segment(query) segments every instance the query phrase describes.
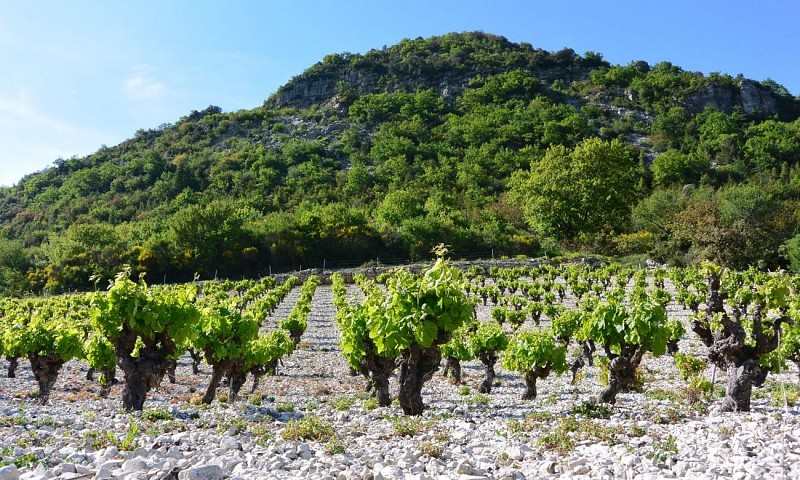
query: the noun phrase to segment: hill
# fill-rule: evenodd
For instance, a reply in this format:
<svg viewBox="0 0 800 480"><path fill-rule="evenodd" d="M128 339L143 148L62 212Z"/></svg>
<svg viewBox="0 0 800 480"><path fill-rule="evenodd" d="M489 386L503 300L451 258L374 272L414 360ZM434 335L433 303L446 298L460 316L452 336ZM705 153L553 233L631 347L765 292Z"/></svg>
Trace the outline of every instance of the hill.
<svg viewBox="0 0 800 480"><path fill-rule="evenodd" d="M760 82L725 74L688 72L668 62L610 65L598 53L549 52L480 32L410 40L363 54L330 54L285 85L255 109L228 113L212 106L155 129L137 131L131 139L82 158L58 159L50 169L29 175L13 187L0 189L0 292L87 287L91 274L109 277L126 262L155 281L214 276L255 275L290 266L364 262L371 259L421 257L440 241L449 244L457 255L493 251L502 255L535 254L582 247L609 254L642 254L679 264L709 257L733 267L800 265L800 238L796 237L800 193L796 171L800 150L800 101L771 79Z"/></svg>

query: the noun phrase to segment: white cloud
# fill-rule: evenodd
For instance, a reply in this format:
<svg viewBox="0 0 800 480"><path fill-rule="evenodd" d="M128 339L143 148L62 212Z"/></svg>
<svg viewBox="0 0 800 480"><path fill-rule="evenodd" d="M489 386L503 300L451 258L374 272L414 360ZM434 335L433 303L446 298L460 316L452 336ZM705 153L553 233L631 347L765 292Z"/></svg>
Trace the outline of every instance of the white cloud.
<svg viewBox="0 0 800 480"><path fill-rule="evenodd" d="M137 72L125 79L123 83L128 96L132 99L138 100L159 98L167 91L166 86L163 82L153 79L149 74L146 68L139 68Z"/></svg>
<svg viewBox="0 0 800 480"><path fill-rule="evenodd" d="M167 87L161 82L152 79L142 74L135 74L125 79L125 90L130 98L136 100L143 100L159 98L167 91Z"/></svg>

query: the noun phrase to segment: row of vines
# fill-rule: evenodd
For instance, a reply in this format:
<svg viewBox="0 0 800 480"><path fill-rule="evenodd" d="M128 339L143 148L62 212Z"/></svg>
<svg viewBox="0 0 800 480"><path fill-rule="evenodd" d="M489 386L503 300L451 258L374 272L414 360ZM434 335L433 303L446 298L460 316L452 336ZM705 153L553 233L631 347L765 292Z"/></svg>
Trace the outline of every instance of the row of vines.
<svg viewBox="0 0 800 480"><path fill-rule="evenodd" d="M331 278L337 326L341 332L341 350L354 375L362 375L380 405L391 405L390 382L396 376L399 405L408 416L423 413L422 387L441 366L456 384L461 381L461 362L479 361L485 372L478 390L489 395L495 382L496 364L519 374L525 383L524 399L537 398L537 383L571 370L573 383L582 367L599 362L608 380L597 401L614 404L618 394L642 383L639 369L644 357L672 354L700 391L711 387L699 374L706 361L727 374L726 394L721 406L726 411L749 411L753 387L762 386L769 373L786 370L788 362L800 363L800 278L774 272L730 271L709 263L697 267L647 270L622 268L617 265L547 265L503 269L474 267L462 272L442 256L419 275L400 269L371 279L357 273L353 279L360 291L358 299L348 298L344 278L335 273ZM254 378L253 391L262 375L276 374L280 359L292 354L301 340L320 279L312 275L300 287L299 298L289 313L274 326L265 322L300 280L292 276L279 286L271 276L257 281L193 283L169 286L150 286L122 271L105 291L47 298L0 300L0 355L9 359L8 377L13 377L20 358L28 358L39 387L40 402L46 403L63 365L73 359L86 360L89 377L99 370L99 381L106 395L118 368L125 373L121 403L126 410L141 410L149 392L168 377L173 383L177 359L189 353L196 374L203 359L212 371L202 402L211 403L222 380L227 379L230 401L236 401L248 375ZM678 341L693 333L706 348L705 360L678 353ZM690 313L688 322L669 317L673 300ZM478 320L477 306L491 307L490 317Z"/></svg>

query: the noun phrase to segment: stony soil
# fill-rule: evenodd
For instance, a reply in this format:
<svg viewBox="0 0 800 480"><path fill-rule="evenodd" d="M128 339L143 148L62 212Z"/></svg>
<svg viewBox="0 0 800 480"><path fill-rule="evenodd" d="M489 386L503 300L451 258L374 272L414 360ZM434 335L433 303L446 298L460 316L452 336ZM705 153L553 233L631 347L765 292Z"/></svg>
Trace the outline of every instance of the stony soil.
<svg viewBox="0 0 800 480"><path fill-rule="evenodd" d="M341 479L522 478L723 478L746 479L800 478L800 409L778 407L779 381L797 384L797 371L769 378L772 387L756 391L752 413L716 413L714 401L689 404L671 356L644 359L644 393L623 393L608 413L584 405L601 391L598 367L585 368L577 385L570 385L569 374L540 381L538 399L522 402L523 380L498 366L498 382L489 396L475 393L483 372L478 361L464 364L464 385L454 385L438 374L422 391L428 409L422 418L405 418L398 407L372 408L361 377L352 377L338 349L339 333L335 326L330 285L320 285L315 296L308 329L298 350L279 367L279 376L263 378L256 392L232 406L220 401L208 406L197 405L210 375L210 367L202 366L200 375L192 375L189 356L180 359L176 385L164 381L161 388L148 396L143 413L127 414L120 409L121 385L114 386L108 399L99 398L100 386L85 379L85 364L74 361L64 366L47 406L39 406L31 396L36 385L27 361L21 361L16 380L0 377L0 459L9 466L0 467L0 479L98 478L138 479L295 478ZM313 423L326 440L286 439L284 433L295 422ZM289 294L265 328L274 327L296 299L299 287ZM704 349L690 334L680 344L682 351L701 355ZM489 318L490 306L478 308L479 318ZM717 386L724 386L724 373L716 373ZM675 305L670 313L685 317L683 310Z"/></svg>

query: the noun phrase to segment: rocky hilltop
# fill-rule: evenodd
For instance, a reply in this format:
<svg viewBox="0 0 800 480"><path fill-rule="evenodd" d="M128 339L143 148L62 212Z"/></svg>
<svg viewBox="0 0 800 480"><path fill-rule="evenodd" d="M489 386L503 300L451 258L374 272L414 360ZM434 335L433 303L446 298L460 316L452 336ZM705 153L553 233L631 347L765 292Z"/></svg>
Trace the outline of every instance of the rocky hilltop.
<svg viewBox="0 0 800 480"><path fill-rule="evenodd" d="M430 89L452 102L465 91L470 81L478 77L486 77L517 69L528 72L548 87L555 82L562 84L586 81L594 71L612 67L600 55L589 52L582 56L567 48L555 53L533 48L530 44L509 42L505 37L480 33L448 34L430 39L404 40L392 47L369 51L363 55L350 53L329 55L283 86L264 103L267 108L303 108L335 102L338 97L350 94L362 95L404 91L411 92ZM700 113L708 106L729 114L738 108L747 114L764 118L782 114L791 116L797 112L797 105L782 105L774 91L756 81L738 77L731 82L711 77L710 81L675 101L693 113ZM496 58L487 57L481 52L453 48L454 43L466 40L498 52ZM628 88L622 94L634 100L638 94L636 90Z"/></svg>

